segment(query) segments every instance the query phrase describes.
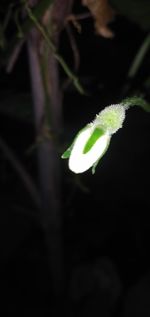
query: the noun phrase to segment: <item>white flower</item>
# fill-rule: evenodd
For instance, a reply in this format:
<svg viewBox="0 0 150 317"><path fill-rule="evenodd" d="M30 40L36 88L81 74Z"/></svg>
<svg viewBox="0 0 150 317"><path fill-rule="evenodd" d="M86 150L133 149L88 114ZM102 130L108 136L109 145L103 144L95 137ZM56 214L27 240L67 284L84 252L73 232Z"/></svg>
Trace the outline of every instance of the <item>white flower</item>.
<svg viewBox="0 0 150 317"><path fill-rule="evenodd" d="M110 139L110 135L106 133L105 133L100 136L86 153L84 153L84 150L87 143L91 136L94 135L93 127L89 125L83 130L79 134L75 140L69 159L69 169L75 173L80 173L84 172L93 166L103 155L107 149L109 144ZM95 129L95 133L98 132Z"/></svg>
<svg viewBox="0 0 150 317"><path fill-rule="evenodd" d="M77 134L77 136L74 141L70 148L66 150L62 157L63 158L69 158L69 169L75 173L81 173L87 170L92 167L92 172L94 173L97 164L108 148L112 134L122 127L123 122L125 118L125 107L119 104L113 105L107 107L98 114L93 122L89 124Z"/></svg>

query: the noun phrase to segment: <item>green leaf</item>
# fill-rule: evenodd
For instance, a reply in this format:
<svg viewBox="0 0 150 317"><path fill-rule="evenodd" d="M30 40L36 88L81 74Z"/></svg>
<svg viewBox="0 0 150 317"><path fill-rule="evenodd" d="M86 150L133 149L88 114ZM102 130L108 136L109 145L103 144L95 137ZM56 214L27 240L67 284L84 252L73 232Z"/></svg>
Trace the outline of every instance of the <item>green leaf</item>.
<svg viewBox="0 0 150 317"><path fill-rule="evenodd" d="M90 151L90 150L94 145L99 138L103 135L104 135L104 130L99 128L96 128L93 132L85 145L83 152L83 154L85 154Z"/></svg>
<svg viewBox="0 0 150 317"><path fill-rule="evenodd" d="M61 158L64 159L68 159L70 156L72 150L73 144L62 154Z"/></svg>

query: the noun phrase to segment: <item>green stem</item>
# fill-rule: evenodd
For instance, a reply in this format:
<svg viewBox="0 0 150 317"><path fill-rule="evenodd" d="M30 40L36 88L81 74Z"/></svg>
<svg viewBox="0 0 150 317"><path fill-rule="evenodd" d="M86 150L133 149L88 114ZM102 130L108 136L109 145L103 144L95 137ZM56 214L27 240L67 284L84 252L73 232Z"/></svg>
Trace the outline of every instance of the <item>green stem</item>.
<svg viewBox="0 0 150 317"><path fill-rule="evenodd" d="M21 39L24 37L24 32L23 34L22 28L20 24L19 18L20 10L18 10L20 9L16 10L14 16L14 20L18 31L17 34L18 32L17 37Z"/></svg>
<svg viewBox="0 0 150 317"><path fill-rule="evenodd" d="M9 65L9 61L11 55L12 56L14 51L15 51L17 46L20 46L20 41L22 41L22 43L25 41L28 34L31 30L33 26L33 22L30 17L27 17L23 23L21 28L22 30L23 38L21 39L16 37L16 33L15 35L10 41L7 45L7 50L5 56L5 63ZM39 2L33 9L33 15L37 17L35 18L38 20L42 19L41 18L49 7L50 7L54 0L43 0ZM25 1L24 0L20 0L21 4L24 5L25 5Z"/></svg>
<svg viewBox="0 0 150 317"><path fill-rule="evenodd" d="M37 21L43 16L46 11L50 6L53 2L55 0L43 0L38 2L36 6L32 9L34 11L32 11L34 16L36 17ZM29 31L30 31L33 25L31 18L32 17L30 17L26 19L23 25L22 30L25 36ZM27 6L27 4L25 0L21 0L21 3L26 6Z"/></svg>
<svg viewBox="0 0 150 317"><path fill-rule="evenodd" d="M129 107L134 106L138 106L140 107L147 112L150 112L150 104L147 103L142 97L134 96L135 97L131 97L124 99L121 103L122 105L128 109Z"/></svg>
<svg viewBox="0 0 150 317"><path fill-rule="evenodd" d="M135 77L135 76L137 73L140 67L147 52L150 46L150 34L148 34L144 40L144 41L138 51L132 63L128 72L128 77L131 78Z"/></svg>
<svg viewBox="0 0 150 317"><path fill-rule="evenodd" d="M79 94L85 94L85 92L79 81L78 77L75 76L66 63L62 57L57 53L55 45L51 41L49 36L42 25L38 22L37 17L33 14L32 10L28 7L27 3L25 1L25 7L28 14L28 15L35 25L42 35L43 37L46 41L52 51L54 55L54 56L59 63L60 64L67 75L72 81L77 90L81 93Z"/></svg>

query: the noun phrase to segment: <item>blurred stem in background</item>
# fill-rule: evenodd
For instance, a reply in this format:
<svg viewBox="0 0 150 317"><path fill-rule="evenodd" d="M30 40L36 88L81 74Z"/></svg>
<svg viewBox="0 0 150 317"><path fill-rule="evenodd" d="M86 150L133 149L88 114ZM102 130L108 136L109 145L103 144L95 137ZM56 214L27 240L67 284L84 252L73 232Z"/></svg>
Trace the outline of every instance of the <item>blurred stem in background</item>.
<svg viewBox="0 0 150 317"><path fill-rule="evenodd" d="M80 30L77 19L89 17L89 13L94 19L97 30L101 36L111 37L113 32L106 26L114 16L114 9L110 8L109 3L111 1L115 8L119 12L127 8L127 13L135 18L139 24L145 25L145 18L147 15L147 26L149 31L149 18L147 1L143 0L142 3L138 1L121 1L117 0L107 1L104 0L90 1L81 0L81 4L86 5L89 11L77 18L71 14L74 0L20 0L19 4L12 1L11 5L3 21L0 22L0 46L3 53L2 63L7 63L7 72L11 71L25 42L27 43L31 83L34 111L34 120L36 131L36 143L38 167L39 191L39 201L38 198L38 192L31 181L19 166L16 159L0 139L0 145L3 149L14 167L24 182L34 202L40 205L40 222L45 234L45 240L54 290L56 295L62 294L64 286L64 260L63 233L62 235L63 224L61 194L61 179L60 156L58 149L63 125L62 120L62 93L60 87L58 62L67 76L67 80L71 81L79 92L84 95L84 91L80 84L78 79L70 69L58 52L60 35L68 20L70 20ZM132 82L135 78L149 48L150 44L150 35L148 34L138 51L132 63L127 75L127 80L123 86L120 99L124 98L132 89ZM79 57L78 52L72 33L68 30L69 38L77 68L79 63ZM17 30L9 37L5 32L9 23L10 17L15 21ZM147 105L143 104L143 108L149 112ZM141 18L141 8L145 8ZM134 16L136 12L140 13L136 16Z"/></svg>
<svg viewBox="0 0 150 317"><path fill-rule="evenodd" d="M36 133L36 142L38 168L37 168L39 184L39 193L38 210L40 210L40 218L38 213L38 218L45 234L45 240L51 276L52 277L54 293L57 295L62 295L64 286L64 260L63 256L64 252L63 239L62 231L63 227L62 206L61 199L61 172L60 163L61 159L58 151L62 130L62 93L59 80L59 70L58 63L60 64L70 81L72 81L79 93L83 94L84 90L80 84L78 78L70 69L62 57L58 52L59 48L59 41L61 32L69 21L68 17L70 16L74 0L41 0L20 0L19 6L15 7L12 13L12 4L9 16L15 17L15 21L17 30L11 37L9 41L4 41L5 37L4 32L5 28L2 24L2 43L7 43L4 48L6 52L4 60L7 72L11 72L25 42L27 45L33 102L34 114L34 121ZM10 154L9 159L24 182L35 204L36 198L31 187L30 176L17 168L13 160Z"/></svg>
<svg viewBox="0 0 150 317"><path fill-rule="evenodd" d="M150 47L150 33L148 33L148 34L145 38L142 44L137 52L135 57L129 69L128 74L128 78L132 78L135 77L139 69L140 68L145 56L147 53Z"/></svg>
<svg viewBox="0 0 150 317"><path fill-rule="evenodd" d="M141 67L145 57L148 52L148 51L150 48L150 33L148 33L141 45L136 53L136 54L129 68L127 75L127 80L124 85L122 90L123 94L123 96L126 96L129 92L131 88L134 78L136 78L138 72L140 68Z"/></svg>
<svg viewBox="0 0 150 317"><path fill-rule="evenodd" d="M29 62L34 109L34 114L37 140L39 140L37 148L38 169L39 177L39 183L42 203L41 210L41 221L45 234L45 238L53 283L55 294L59 295L63 293L64 275L63 242L62 227L63 220L61 210L61 182L60 159L58 151L58 144L62 129L62 101L60 85L59 81L58 62L55 57L53 50L37 28L33 27L28 36L27 43L28 48ZM72 6L72 0L62 0L64 1L54 0L42 17L42 24L51 37L51 40L57 50L59 43L59 39L60 33L64 26L64 22L70 11ZM28 1L29 8L33 4L32 1Z"/></svg>

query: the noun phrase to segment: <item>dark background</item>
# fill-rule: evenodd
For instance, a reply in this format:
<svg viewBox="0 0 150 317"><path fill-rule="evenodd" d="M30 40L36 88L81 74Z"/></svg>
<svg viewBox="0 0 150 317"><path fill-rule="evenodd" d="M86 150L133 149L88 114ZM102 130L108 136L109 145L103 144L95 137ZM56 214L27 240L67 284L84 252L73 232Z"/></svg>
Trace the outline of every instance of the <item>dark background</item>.
<svg viewBox="0 0 150 317"><path fill-rule="evenodd" d="M149 181L150 177L149 162L149 140L150 114L137 107L128 110L123 129L113 136L109 149L99 164L94 175L89 171L78 177L74 176L68 169L67 162L62 160L62 185L64 229L66 260L66 268L93 263L99 258L106 257L115 265L124 294L140 277L149 272L149 244L150 240L149 201ZM29 198L22 184L0 150L0 252L1 272L0 282L2 295L0 308L1 312L14 312L24 316L36 315L47 316L50 312L53 299L50 286L51 280L49 276L43 240L43 234L36 221L35 211ZM63 106L64 128L63 134L64 143L68 145L79 129L94 118L97 113L106 106L120 101L123 86L126 81L127 71L138 49L147 33L141 30L139 26L122 16L118 16L111 26L116 36L112 39L106 39L95 35L92 18L82 22L82 30L80 35L73 29L80 53L80 65L78 76L89 95L81 96L71 84L64 93ZM12 148L35 180L37 179L36 170L35 155L27 154L27 151L34 142L34 128L32 116L32 107L28 61L25 45L11 74L6 74L5 69L1 68L0 73L0 134ZM149 67L149 56L148 53L133 83L135 90L143 90L143 83ZM73 66L73 59L66 32L61 35L60 52L69 65ZM27 107L27 113L19 115L17 110L13 111L13 107L19 107L20 103ZM84 9L77 5L74 10L79 13ZM64 74L60 69L60 77L63 82ZM145 93L149 99L148 89Z"/></svg>

